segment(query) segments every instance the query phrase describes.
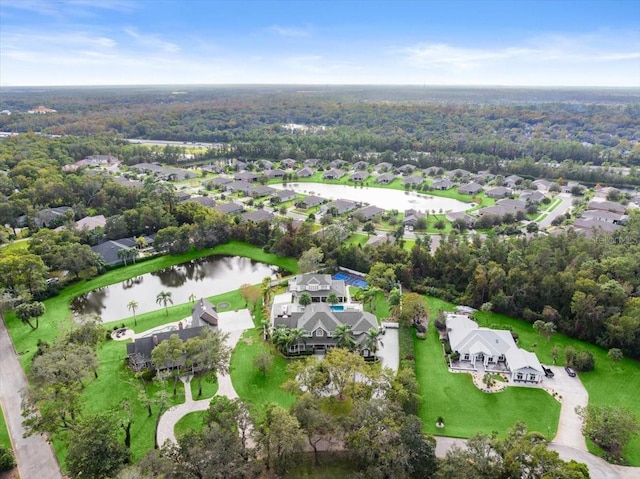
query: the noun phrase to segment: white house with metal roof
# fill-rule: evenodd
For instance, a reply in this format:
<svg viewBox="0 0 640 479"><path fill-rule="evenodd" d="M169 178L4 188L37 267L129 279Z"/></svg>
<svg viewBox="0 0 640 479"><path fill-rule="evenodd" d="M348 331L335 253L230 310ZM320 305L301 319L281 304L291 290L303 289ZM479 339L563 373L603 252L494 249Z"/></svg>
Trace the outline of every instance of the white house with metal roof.
<svg viewBox="0 0 640 479"><path fill-rule="evenodd" d="M474 321L466 315L449 313L446 318L446 322L449 341L452 351L457 351L460 355L460 361L469 363L474 369L477 361L482 361L483 367L491 369L492 365L503 364L509 371L513 383L539 383L544 376L544 371L535 354L521 349L516 344L510 331L504 330L497 330L481 327Z"/></svg>

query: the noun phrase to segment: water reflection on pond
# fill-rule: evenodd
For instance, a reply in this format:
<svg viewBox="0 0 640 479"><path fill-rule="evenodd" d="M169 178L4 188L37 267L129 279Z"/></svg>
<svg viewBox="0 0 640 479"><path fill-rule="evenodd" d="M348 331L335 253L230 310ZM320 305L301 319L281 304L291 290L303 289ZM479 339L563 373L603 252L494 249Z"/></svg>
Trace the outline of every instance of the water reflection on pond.
<svg viewBox="0 0 640 479"><path fill-rule="evenodd" d="M169 291L174 304L186 303L193 294L197 298L210 296L237 289L244 283L254 284L260 283L264 277L275 277L278 267L261 263L242 257L226 257L214 256L202 258L130 279L120 283L97 289L74 299L72 309L81 314L99 314L105 323L120 320L133 315L126 305L134 299L138 304L136 315L164 307L156 303L156 296L161 291Z"/></svg>

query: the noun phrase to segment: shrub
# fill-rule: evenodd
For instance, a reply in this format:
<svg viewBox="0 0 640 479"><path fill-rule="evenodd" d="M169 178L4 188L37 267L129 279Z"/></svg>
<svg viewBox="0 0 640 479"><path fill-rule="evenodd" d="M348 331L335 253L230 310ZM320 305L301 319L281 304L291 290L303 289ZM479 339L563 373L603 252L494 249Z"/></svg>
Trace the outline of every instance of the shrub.
<svg viewBox="0 0 640 479"><path fill-rule="evenodd" d="M0 472L8 471L14 468L16 464L13 455L12 450L4 445L0 445Z"/></svg>
<svg viewBox="0 0 640 479"><path fill-rule="evenodd" d="M579 351L575 356L573 360L573 365L576 370L581 372L588 371L593 371L595 368L595 360L591 352L587 351Z"/></svg>
<svg viewBox="0 0 640 479"><path fill-rule="evenodd" d="M442 331L446 330L446 320L444 316L445 315L442 315L438 314L438 316L434 322L434 326L440 331Z"/></svg>

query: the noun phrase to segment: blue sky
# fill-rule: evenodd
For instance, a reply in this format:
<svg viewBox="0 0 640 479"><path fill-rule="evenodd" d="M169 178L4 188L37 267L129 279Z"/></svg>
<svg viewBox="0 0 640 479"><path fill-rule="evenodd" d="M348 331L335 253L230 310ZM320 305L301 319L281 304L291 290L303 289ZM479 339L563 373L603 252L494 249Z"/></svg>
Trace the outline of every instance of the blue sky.
<svg viewBox="0 0 640 479"><path fill-rule="evenodd" d="M640 0L468 1L223 1L201 0L166 1L92 0L0 0L0 86L25 85L207 84L261 83L280 84L388 84L550 86L640 86Z"/></svg>

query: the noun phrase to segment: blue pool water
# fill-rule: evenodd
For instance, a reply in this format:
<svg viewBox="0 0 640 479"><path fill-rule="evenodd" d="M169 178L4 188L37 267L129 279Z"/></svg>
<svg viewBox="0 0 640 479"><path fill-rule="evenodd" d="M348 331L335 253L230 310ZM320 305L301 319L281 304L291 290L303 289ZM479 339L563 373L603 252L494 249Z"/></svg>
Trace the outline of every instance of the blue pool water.
<svg viewBox="0 0 640 479"><path fill-rule="evenodd" d="M343 312L344 310L344 306L342 305L331 305L330 308L332 311L337 312Z"/></svg>

